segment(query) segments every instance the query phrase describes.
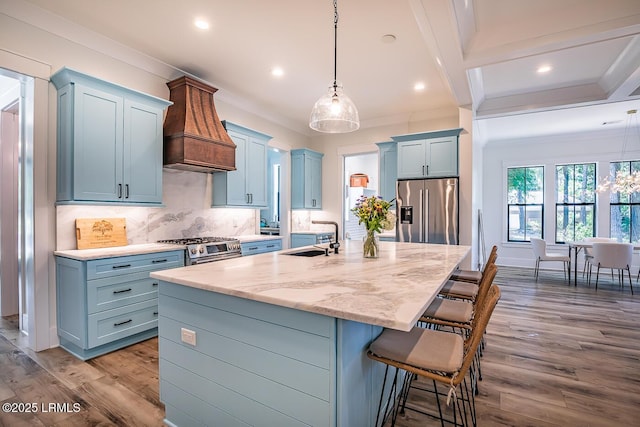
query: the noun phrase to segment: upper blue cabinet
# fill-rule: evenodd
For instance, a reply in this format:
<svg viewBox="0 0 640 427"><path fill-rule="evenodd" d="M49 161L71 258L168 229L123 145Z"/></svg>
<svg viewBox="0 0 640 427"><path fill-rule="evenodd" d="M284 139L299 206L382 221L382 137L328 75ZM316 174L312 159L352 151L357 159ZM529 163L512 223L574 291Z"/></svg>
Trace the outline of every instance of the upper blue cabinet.
<svg viewBox="0 0 640 427"><path fill-rule="evenodd" d="M95 78L64 67L50 78L57 90L57 198L58 202L111 202L141 204L162 204L162 179L163 113L170 102Z"/></svg>
<svg viewBox="0 0 640 427"><path fill-rule="evenodd" d="M322 209L322 162L323 154L307 149L296 149L291 151L291 205L292 209Z"/></svg>
<svg viewBox="0 0 640 427"><path fill-rule="evenodd" d="M396 198L397 165L397 142L383 142L375 144L378 146L379 152L379 195L385 200L389 201Z"/></svg>
<svg viewBox="0 0 640 427"><path fill-rule="evenodd" d="M236 207L261 208L267 207L267 144L272 137L268 135L249 129L227 121L221 121L236 146L236 170L228 172L217 172L213 174L213 207L227 206Z"/></svg>
<svg viewBox="0 0 640 427"><path fill-rule="evenodd" d="M458 176L458 138L462 128L455 129L398 136L391 137L397 144L397 179L415 178L450 177Z"/></svg>

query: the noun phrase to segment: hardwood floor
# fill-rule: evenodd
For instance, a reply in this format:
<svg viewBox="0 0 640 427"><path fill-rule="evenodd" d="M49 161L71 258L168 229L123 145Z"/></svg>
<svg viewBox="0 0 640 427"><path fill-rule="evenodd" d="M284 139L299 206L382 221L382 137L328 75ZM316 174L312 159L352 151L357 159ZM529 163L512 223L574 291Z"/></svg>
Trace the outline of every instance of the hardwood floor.
<svg viewBox="0 0 640 427"><path fill-rule="evenodd" d="M533 281L533 270L500 267L495 282L501 286L502 296L488 326L486 347L482 361L483 379L476 402L479 426L621 426L640 425L640 284L632 297L627 284L623 291L609 277L601 275L598 291L581 283L576 287L567 285L560 272L542 270L538 282ZM158 393L157 339L152 339L83 363L60 348L35 353L25 348L25 339L17 332L16 317L0 319L0 360L0 403L36 403L37 413L8 413L0 410L0 426L161 426L164 412ZM402 427L440 425L436 421L408 410L396 423ZM413 392L410 397L414 404L421 405L425 397ZM58 403L63 411L48 410L50 403Z"/></svg>

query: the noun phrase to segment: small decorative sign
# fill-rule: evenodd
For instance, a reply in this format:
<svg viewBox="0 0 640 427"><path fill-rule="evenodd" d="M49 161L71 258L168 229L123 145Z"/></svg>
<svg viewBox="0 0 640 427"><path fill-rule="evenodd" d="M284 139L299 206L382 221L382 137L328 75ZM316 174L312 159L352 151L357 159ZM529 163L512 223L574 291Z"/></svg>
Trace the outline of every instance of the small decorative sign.
<svg viewBox="0 0 640 427"><path fill-rule="evenodd" d="M76 219L76 231L77 249L84 249L101 248L127 245L126 228L125 218L85 218L83 219Z"/></svg>

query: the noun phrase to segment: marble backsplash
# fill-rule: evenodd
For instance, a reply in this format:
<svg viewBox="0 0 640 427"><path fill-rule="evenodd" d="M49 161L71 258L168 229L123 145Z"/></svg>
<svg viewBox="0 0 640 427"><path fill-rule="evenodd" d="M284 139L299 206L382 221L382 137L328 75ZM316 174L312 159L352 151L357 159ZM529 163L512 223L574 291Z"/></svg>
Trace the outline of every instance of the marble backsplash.
<svg viewBox="0 0 640 427"><path fill-rule="evenodd" d="M259 210L251 209L211 208L212 194L212 175L194 172L169 170L165 169L163 173L163 207L126 206L110 205L57 205L56 210L57 221L56 250L76 249L75 218L110 218L117 217L126 219L127 239L129 244L153 243L159 240L189 237L218 236L235 236L256 234L259 224Z"/></svg>

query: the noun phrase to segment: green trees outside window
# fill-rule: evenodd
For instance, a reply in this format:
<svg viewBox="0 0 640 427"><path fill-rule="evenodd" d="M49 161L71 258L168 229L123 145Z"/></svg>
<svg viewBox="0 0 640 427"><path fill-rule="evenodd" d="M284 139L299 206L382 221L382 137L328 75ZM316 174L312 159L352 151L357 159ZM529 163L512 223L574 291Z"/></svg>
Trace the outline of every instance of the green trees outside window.
<svg viewBox="0 0 640 427"><path fill-rule="evenodd" d="M620 242L640 243L640 193L634 193L628 194L617 192L611 192L610 197L610 236ZM628 175L634 172L640 171L640 161L625 161L623 162L614 162L610 163L610 168L611 176L615 176L619 173Z"/></svg>
<svg viewBox="0 0 640 427"><path fill-rule="evenodd" d="M530 241L531 237L542 238L543 234L544 202L544 166L535 167L520 167L507 169L507 177L508 241Z"/></svg>
<svg viewBox="0 0 640 427"><path fill-rule="evenodd" d="M595 235L595 213L596 163L579 164L557 165L555 173L556 199L556 228L555 239L556 243L562 243L581 240Z"/></svg>

